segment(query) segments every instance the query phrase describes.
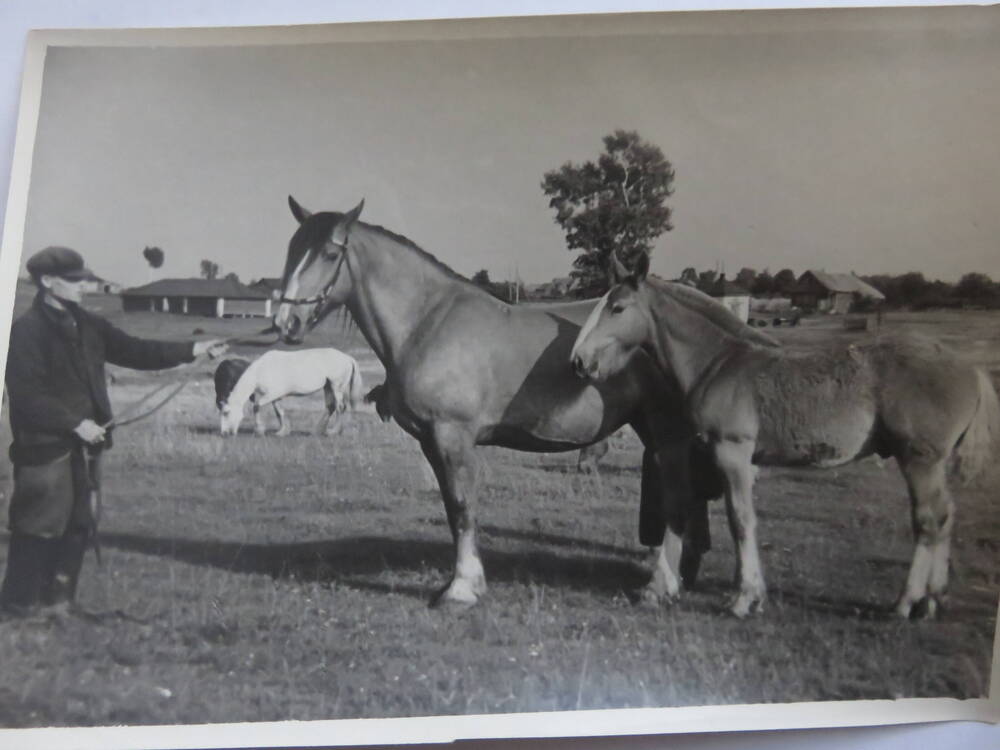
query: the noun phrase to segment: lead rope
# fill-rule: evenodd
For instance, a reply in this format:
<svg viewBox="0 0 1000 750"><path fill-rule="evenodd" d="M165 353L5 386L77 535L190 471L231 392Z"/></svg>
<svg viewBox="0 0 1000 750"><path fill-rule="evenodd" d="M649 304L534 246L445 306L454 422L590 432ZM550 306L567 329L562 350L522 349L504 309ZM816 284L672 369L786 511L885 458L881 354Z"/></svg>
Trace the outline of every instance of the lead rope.
<svg viewBox="0 0 1000 750"><path fill-rule="evenodd" d="M187 384L191 382L198 373L194 371L194 365L203 357L214 359L207 352L188 364L190 372L182 378L161 384L124 409L121 415L115 417L101 425L105 430L132 424L150 417L176 397ZM102 497L99 473L101 451L84 446L84 458L88 484L91 515L91 525L88 542L93 546L97 565L102 566L101 547L99 533L99 523L102 510ZM121 416L133 412L166 388L171 388L166 396L152 407L143 412L127 417ZM237 337L231 337L220 341L226 345L237 343L251 343L254 339L241 339ZM272 327L261 331L256 336L275 332ZM268 347L278 343L275 339Z"/></svg>

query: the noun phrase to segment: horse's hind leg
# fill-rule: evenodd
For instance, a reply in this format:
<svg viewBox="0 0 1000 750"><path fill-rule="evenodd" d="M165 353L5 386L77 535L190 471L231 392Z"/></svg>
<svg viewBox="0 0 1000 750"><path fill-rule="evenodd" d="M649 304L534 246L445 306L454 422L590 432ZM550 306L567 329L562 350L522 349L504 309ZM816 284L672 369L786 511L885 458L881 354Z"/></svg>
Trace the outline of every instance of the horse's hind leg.
<svg viewBox="0 0 1000 750"><path fill-rule="evenodd" d="M950 538L953 525L955 505L947 485L945 460L902 459L899 464L907 484L911 502L911 516L915 541L914 551L905 587L895 607L896 613L905 619L916 613L932 618L936 615L947 589L950 557Z"/></svg>
<svg viewBox="0 0 1000 750"><path fill-rule="evenodd" d="M327 381L324 386L325 413L318 423L316 430L316 434L320 436L327 434L331 420L333 420L337 412L338 406L336 395L329 381ZM330 434L339 434L340 430L339 420L335 425L334 431Z"/></svg>
<svg viewBox="0 0 1000 750"><path fill-rule="evenodd" d="M283 437L289 435L291 431L290 422L285 411L280 407L278 401L274 400L271 404L279 423L279 428L276 434L279 437Z"/></svg>
<svg viewBox="0 0 1000 750"><path fill-rule="evenodd" d="M455 605L466 607L475 604L486 589L485 575L478 551L475 512L478 478L477 463L472 436L465 429L453 424L437 424L433 430L433 436L421 440L421 446L438 480L455 546L456 558L452 581L438 593L433 603L437 605Z"/></svg>
<svg viewBox="0 0 1000 750"><path fill-rule="evenodd" d="M714 447L717 465L726 478L725 498L730 527L737 553L736 578L739 590L731 606L731 610L737 617L744 617L763 607L766 591L759 555L756 534L756 518L752 497L755 469L751 462L754 446L753 441L720 440Z"/></svg>

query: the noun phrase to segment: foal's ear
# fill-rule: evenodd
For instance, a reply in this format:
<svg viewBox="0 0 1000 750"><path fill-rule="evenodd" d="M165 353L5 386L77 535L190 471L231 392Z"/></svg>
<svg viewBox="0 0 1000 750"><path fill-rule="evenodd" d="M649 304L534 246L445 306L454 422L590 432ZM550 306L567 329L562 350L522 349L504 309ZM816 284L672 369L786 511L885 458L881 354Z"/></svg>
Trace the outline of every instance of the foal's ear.
<svg viewBox="0 0 1000 750"><path fill-rule="evenodd" d="M641 251L636 259L635 266L632 273L632 276L636 282L643 281L647 276L649 269L650 258L648 253L644 251Z"/></svg>
<svg viewBox="0 0 1000 750"><path fill-rule="evenodd" d="M620 260L617 251L614 251L611 255L611 266L613 283L618 284L622 283L631 276L630 272Z"/></svg>
<svg viewBox="0 0 1000 750"><path fill-rule="evenodd" d="M331 241L335 244L343 245L346 244L349 233L353 225L359 217L364 207L364 198L352 210L345 214L334 228L331 234Z"/></svg>
<svg viewBox="0 0 1000 750"><path fill-rule="evenodd" d="M302 223L312 215L311 212L299 205L291 195L289 195L288 200L289 206L293 215L300 224Z"/></svg>

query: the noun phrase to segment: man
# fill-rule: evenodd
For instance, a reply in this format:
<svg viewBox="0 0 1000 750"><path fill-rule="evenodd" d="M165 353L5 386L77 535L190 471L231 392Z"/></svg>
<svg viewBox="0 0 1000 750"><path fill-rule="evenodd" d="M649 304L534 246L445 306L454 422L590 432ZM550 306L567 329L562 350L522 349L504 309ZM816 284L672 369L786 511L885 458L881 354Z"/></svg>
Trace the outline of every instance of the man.
<svg viewBox="0 0 1000 750"><path fill-rule="evenodd" d="M174 342L145 340L129 336L105 320L80 308L84 282L95 278L76 251L63 247L49 247L30 257L26 267L39 291L30 309L13 323L5 378L9 399L10 418L13 440L9 454L14 465L14 486L9 509L10 542L5 576L0 593L0 610L10 614L26 614L41 605L72 605L86 546L95 532L97 520L90 497L99 490L99 455L112 444L111 431L102 427L112 419L104 368L106 362L135 369L152 370L172 367L204 355L217 356L227 348L222 341Z"/></svg>

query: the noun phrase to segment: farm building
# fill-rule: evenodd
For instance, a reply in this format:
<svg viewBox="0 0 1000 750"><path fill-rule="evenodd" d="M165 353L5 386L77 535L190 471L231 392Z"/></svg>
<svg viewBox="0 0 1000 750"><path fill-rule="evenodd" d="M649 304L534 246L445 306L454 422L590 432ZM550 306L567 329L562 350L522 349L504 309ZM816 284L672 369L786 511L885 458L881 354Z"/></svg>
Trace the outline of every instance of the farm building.
<svg viewBox="0 0 1000 750"><path fill-rule="evenodd" d="M215 317L271 317L271 294L263 289L249 287L233 279L215 279L186 278L182 279L163 279L138 287L121 291L124 312L145 311L164 312Z"/></svg>
<svg viewBox="0 0 1000 750"><path fill-rule="evenodd" d="M824 271L808 270L800 276L791 294L793 304L803 309L834 314L846 314L856 298L879 302L885 299L882 293L852 273L828 273Z"/></svg>
<svg viewBox="0 0 1000 750"><path fill-rule="evenodd" d="M709 291L710 295L719 301L741 320L747 322L749 318L750 306L750 292L739 285L726 279L725 274L721 274L711 287Z"/></svg>

